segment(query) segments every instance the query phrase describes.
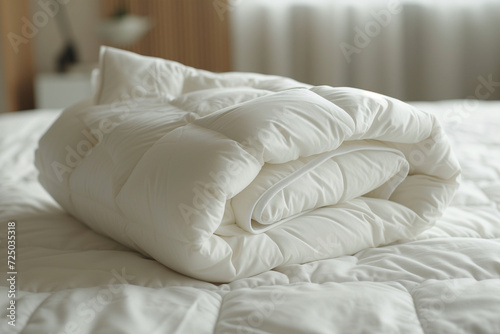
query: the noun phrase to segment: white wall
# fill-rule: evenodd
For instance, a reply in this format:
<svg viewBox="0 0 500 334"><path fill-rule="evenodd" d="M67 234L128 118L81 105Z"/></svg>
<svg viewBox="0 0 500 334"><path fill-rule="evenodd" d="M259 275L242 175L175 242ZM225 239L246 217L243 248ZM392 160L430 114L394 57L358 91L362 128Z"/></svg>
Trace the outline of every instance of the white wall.
<svg viewBox="0 0 500 334"><path fill-rule="evenodd" d="M97 62L98 58L98 53L100 42L95 30L100 16L99 9L99 0L65 0L69 2L65 5L58 4L58 6L64 6L68 14L73 34L76 41L76 46L80 62L87 63ZM34 39L34 47L35 63L36 67L39 72L48 72L56 70L56 60L64 45L62 37L56 20L51 18L46 25L42 26ZM42 4L47 3L49 0L31 0L33 16L39 11L44 11Z"/></svg>

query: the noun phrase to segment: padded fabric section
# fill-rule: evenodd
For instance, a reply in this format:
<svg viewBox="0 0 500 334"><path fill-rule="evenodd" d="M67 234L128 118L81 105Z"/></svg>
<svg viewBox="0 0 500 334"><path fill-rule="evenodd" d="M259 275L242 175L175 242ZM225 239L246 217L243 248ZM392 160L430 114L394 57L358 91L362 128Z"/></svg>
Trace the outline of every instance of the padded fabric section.
<svg viewBox="0 0 500 334"><path fill-rule="evenodd" d="M497 135L500 124L499 102L478 102L478 107L461 123L442 121L463 170L463 181L449 208L433 227L411 240L382 247L369 248L351 255L282 266L249 278L240 279L227 284L213 284L184 276L96 232L66 213L37 181L37 171L33 163L35 150L40 137L59 115L53 111L0 114L0 228L5 232L7 221L17 221L16 232L20 240L17 246L16 327L8 326L6 314L8 298L0 298L0 308L4 310L0 319L0 332L5 333L65 333L77 328L80 333L94 333L98 328L108 332L132 332L137 333L158 331L172 333L260 333L264 332L325 333L359 332L434 333L450 332L499 333L500 323L497 315L500 304L500 262L500 139ZM340 241L334 234L311 245L304 245L296 252L326 253ZM467 101L417 103L418 108L440 115L445 110L453 110ZM0 283L0 294L7 297L6 281ZM7 253L0 251L0 263L7 263Z"/></svg>
<svg viewBox="0 0 500 334"><path fill-rule="evenodd" d="M445 210L457 188L460 169L439 123L434 116L395 99L359 89L322 86L312 87L286 78L247 73L215 73L199 70L166 60L138 55L104 46L101 53L98 85L93 105L80 104L66 110L41 139L36 155L36 164L40 172L40 181L66 211L96 231L142 253L183 274L213 282L227 282L261 273L279 266L351 254L366 248L387 244L415 236L432 226ZM312 252L311 245L328 242L331 234L341 241L324 252Z"/></svg>

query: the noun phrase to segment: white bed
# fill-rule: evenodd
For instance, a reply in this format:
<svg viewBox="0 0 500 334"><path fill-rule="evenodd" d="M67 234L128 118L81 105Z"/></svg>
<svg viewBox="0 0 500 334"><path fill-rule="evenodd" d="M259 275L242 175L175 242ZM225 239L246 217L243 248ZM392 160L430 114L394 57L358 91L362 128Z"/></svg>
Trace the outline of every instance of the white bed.
<svg viewBox="0 0 500 334"><path fill-rule="evenodd" d="M462 169L461 186L443 215L434 226L410 240L377 247L369 247L356 253L298 264L286 264L250 277L240 278L224 284L208 282L185 276L146 256L94 231L64 211L38 182L34 158L39 139L60 114L60 110L39 110L0 115L0 194L1 252L0 321L1 333L397 333L500 333L500 158L500 102L454 101L412 103L417 107L440 117ZM15 222L15 269L7 267L7 243L9 222ZM15 322L9 317L11 300L7 278L15 277Z"/></svg>

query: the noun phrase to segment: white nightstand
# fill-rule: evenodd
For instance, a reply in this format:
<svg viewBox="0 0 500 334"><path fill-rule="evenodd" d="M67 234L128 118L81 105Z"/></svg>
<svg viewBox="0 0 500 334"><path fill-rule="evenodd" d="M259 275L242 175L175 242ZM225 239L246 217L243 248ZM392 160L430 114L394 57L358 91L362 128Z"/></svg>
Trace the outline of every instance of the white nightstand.
<svg viewBox="0 0 500 334"><path fill-rule="evenodd" d="M46 108L50 109L59 108L64 108L74 104L91 96L91 72L70 72L66 73L40 73L35 76L35 104L36 108Z"/></svg>

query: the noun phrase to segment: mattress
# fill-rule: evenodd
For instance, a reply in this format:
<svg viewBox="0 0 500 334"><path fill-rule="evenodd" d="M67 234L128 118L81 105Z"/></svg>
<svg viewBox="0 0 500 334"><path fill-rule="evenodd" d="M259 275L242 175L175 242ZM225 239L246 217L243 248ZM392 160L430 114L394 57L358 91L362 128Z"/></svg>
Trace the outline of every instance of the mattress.
<svg viewBox="0 0 500 334"><path fill-rule="evenodd" d="M412 103L412 105L435 115L440 119L462 169L461 185L448 208L434 226L409 240L394 242L385 246L369 247L351 254L296 264L285 264L258 274L222 284L205 281L182 275L148 256L96 232L67 213L39 184L33 156L39 139L60 114L59 110L40 110L0 115L0 211L1 235L0 330L4 333L335 333L500 333L500 164L500 102L458 100L454 101Z"/></svg>

